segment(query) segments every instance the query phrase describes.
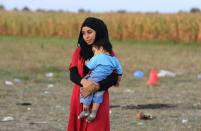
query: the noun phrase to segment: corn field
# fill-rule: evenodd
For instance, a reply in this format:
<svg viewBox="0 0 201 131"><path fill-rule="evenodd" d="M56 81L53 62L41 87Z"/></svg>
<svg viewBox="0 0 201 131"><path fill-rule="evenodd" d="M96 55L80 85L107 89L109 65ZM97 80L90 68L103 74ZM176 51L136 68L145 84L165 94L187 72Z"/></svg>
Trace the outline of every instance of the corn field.
<svg viewBox="0 0 201 131"><path fill-rule="evenodd" d="M91 16L100 18L104 20L108 27L109 33L111 38L119 40L131 39L138 40L168 40L176 42L185 42L189 43L194 42L201 42L201 13L184 13L170 14L148 13L86 13L73 13L37 12L19 12L11 11L13 12L5 11L0 11L0 35L26 36L52 37L77 38L80 28L81 24L86 17Z"/></svg>

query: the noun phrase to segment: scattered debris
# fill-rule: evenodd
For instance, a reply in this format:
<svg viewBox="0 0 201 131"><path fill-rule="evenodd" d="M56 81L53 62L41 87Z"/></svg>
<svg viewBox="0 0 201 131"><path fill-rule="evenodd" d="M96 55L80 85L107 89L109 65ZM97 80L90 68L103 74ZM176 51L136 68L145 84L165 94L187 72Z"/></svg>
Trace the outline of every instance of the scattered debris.
<svg viewBox="0 0 201 131"><path fill-rule="evenodd" d="M50 72L48 73L46 73L46 77L48 77L49 78L54 76L54 73Z"/></svg>
<svg viewBox="0 0 201 131"><path fill-rule="evenodd" d="M184 124L188 122L188 120L187 119L183 119L182 122Z"/></svg>
<svg viewBox="0 0 201 131"><path fill-rule="evenodd" d="M198 106L198 104L193 104L194 107Z"/></svg>
<svg viewBox="0 0 201 131"><path fill-rule="evenodd" d="M130 90L132 89L125 89L124 92L128 92L127 93L132 91Z"/></svg>
<svg viewBox="0 0 201 131"><path fill-rule="evenodd" d="M140 78L144 77L144 72L140 70L138 70L134 72L133 75L135 78Z"/></svg>
<svg viewBox="0 0 201 131"><path fill-rule="evenodd" d="M17 78L16 77L13 81L16 83L21 83L21 80Z"/></svg>
<svg viewBox="0 0 201 131"><path fill-rule="evenodd" d="M137 111L135 115L135 119L140 120L152 120L156 118L157 117L152 117L154 116L147 114L142 113L144 112Z"/></svg>
<svg viewBox="0 0 201 131"><path fill-rule="evenodd" d="M197 78L200 79L201 79L201 74L197 75Z"/></svg>
<svg viewBox="0 0 201 131"><path fill-rule="evenodd" d="M47 124L47 122L31 122L28 124Z"/></svg>
<svg viewBox="0 0 201 131"><path fill-rule="evenodd" d="M52 84L48 84L48 88L51 88L55 86Z"/></svg>
<svg viewBox="0 0 201 131"><path fill-rule="evenodd" d="M5 82L5 85L9 86L13 86L15 84L11 81L5 80L4 84Z"/></svg>
<svg viewBox="0 0 201 131"><path fill-rule="evenodd" d="M33 105L31 103L27 102L23 102L21 103L16 103L16 105L27 106Z"/></svg>
<svg viewBox="0 0 201 131"><path fill-rule="evenodd" d="M110 108L120 108L122 106L120 105L110 105Z"/></svg>
<svg viewBox="0 0 201 131"><path fill-rule="evenodd" d="M49 93L49 91L45 91L44 90L43 95L47 96Z"/></svg>
<svg viewBox="0 0 201 131"><path fill-rule="evenodd" d="M135 104L121 105L121 108L124 109L139 109L137 110L144 109L157 109L168 108L172 108L176 107L176 105L170 104L163 104L159 103L153 104L155 103L151 104Z"/></svg>
<svg viewBox="0 0 201 131"><path fill-rule="evenodd" d="M144 125L143 124L142 122L140 122L136 124L140 125Z"/></svg>
<svg viewBox="0 0 201 131"><path fill-rule="evenodd" d="M14 79L12 80L14 81L6 80L5 79L4 84L7 86L14 86L14 83L21 83L21 80L16 78Z"/></svg>
<svg viewBox="0 0 201 131"><path fill-rule="evenodd" d="M158 77L175 77L177 75L175 73L165 70L160 70L158 74L157 73Z"/></svg>
<svg viewBox="0 0 201 131"><path fill-rule="evenodd" d="M3 117L0 121L2 122L13 121L15 119L13 117L9 116L5 117Z"/></svg>
<svg viewBox="0 0 201 131"><path fill-rule="evenodd" d="M112 110L109 110L109 114L112 114Z"/></svg>
<svg viewBox="0 0 201 131"><path fill-rule="evenodd" d="M61 106L60 105L56 105L56 108L61 108Z"/></svg>

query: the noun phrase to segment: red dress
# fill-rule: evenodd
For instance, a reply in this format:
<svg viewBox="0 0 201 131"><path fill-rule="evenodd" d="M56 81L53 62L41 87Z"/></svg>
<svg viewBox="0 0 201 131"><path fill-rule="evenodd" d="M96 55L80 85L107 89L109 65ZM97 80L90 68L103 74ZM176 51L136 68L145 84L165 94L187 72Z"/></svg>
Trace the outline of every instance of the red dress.
<svg viewBox="0 0 201 131"><path fill-rule="evenodd" d="M72 89L72 93L71 95L70 106L69 119L68 124L67 131L110 131L109 109L109 94L107 90L105 92L103 98L103 104L102 102L98 110L97 115L94 121L90 123L87 123L85 119L79 119L77 118L80 112L83 110L82 105L80 102L80 89L79 85L76 85L76 83ZM78 72L80 76L83 76L83 71L85 62L84 59L81 58L80 55L81 48L77 48L74 52L72 57L69 69L73 67L77 67L78 68Z"/></svg>

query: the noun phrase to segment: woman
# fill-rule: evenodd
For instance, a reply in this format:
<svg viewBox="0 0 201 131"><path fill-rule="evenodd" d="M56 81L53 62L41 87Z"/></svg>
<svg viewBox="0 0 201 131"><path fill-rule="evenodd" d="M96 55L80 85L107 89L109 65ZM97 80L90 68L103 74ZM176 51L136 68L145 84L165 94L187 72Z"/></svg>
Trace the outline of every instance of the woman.
<svg viewBox="0 0 201 131"><path fill-rule="evenodd" d="M85 61L89 60L93 56L92 47L91 45L98 40L102 39L106 39L109 40L107 27L103 21L97 18L91 17L87 17L89 18L86 18L81 27L81 28L78 40L78 46L74 52L72 56L72 57L69 68L70 72L70 77L71 81L75 83L72 92L70 105L70 109L68 126L67 131L96 131L94 130L101 131L110 131L109 110L109 97L108 88L116 84L117 80L117 74L113 73L105 79L97 83L93 81L87 80L83 78L88 72L86 68L84 68L85 66ZM92 123L88 123L83 119L78 119L77 117L82 110L82 104L80 104L80 94L84 97L85 97L96 91L102 91L104 90L105 92L103 98L103 102L99 108L99 110L97 113L97 117ZM109 45L107 46L111 46L113 45Z"/></svg>

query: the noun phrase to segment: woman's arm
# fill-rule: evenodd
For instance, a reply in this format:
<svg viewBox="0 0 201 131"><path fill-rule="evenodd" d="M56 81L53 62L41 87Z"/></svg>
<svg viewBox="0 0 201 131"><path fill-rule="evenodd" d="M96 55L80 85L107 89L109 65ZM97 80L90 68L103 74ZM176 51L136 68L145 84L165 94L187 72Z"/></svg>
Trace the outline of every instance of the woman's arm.
<svg viewBox="0 0 201 131"><path fill-rule="evenodd" d="M82 78L81 77L78 73L78 71L77 67L72 67L70 70L70 80L76 84L82 86L81 83Z"/></svg>
<svg viewBox="0 0 201 131"><path fill-rule="evenodd" d="M110 75L105 79L99 82L98 83L100 87L98 91L103 91L108 89L117 83L118 79L118 77L116 73L113 73Z"/></svg>
<svg viewBox="0 0 201 131"><path fill-rule="evenodd" d="M87 86L84 85L86 84L83 84L83 89L82 87L80 92L82 97L86 97L90 95L92 93L96 91L101 91L106 90L117 83L117 80L118 78L116 73L113 73L110 75L105 79L99 82L100 83L93 82L89 80L85 80L85 81L92 82L91 85Z"/></svg>
<svg viewBox="0 0 201 131"><path fill-rule="evenodd" d="M97 87L97 83L94 83L96 82L89 80L85 80L87 79L83 78L79 75L77 67L72 67L70 70L70 80L81 87L85 86L83 87L87 87L91 88L89 87L93 88ZM83 67L85 68L84 71L87 75L87 72L89 72L89 69L86 67Z"/></svg>

